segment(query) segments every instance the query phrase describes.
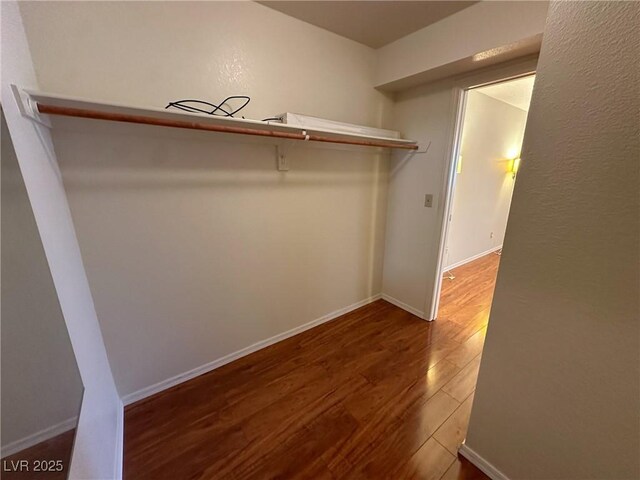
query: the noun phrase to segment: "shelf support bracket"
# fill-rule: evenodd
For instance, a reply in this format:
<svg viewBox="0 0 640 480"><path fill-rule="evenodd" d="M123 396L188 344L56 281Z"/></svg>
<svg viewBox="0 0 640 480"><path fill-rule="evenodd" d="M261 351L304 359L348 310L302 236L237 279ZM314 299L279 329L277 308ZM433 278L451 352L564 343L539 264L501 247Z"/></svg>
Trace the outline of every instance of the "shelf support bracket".
<svg viewBox="0 0 640 480"><path fill-rule="evenodd" d="M277 170L280 171L288 171L290 167L287 155L288 145L280 144L276 146Z"/></svg>
<svg viewBox="0 0 640 480"><path fill-rule="evenodd" d="M294 145L294 141L285 141L276 146L276 150L277 166L278 171L288 171L290 168L290 164L287 155L289 151ZM302 130L301 134L305 136L304 141L308 141L310 137L308 135L306 130Z"/></svg>
<svg viewBox="0 0 640 480"><path fill-rule="evenodd" d="M18 87L14 84L11 84L11 89L15 100L18 106L20 112L23 116L48 128L51 128L50 120L38 112L36 104L28 93Z"/></svg>

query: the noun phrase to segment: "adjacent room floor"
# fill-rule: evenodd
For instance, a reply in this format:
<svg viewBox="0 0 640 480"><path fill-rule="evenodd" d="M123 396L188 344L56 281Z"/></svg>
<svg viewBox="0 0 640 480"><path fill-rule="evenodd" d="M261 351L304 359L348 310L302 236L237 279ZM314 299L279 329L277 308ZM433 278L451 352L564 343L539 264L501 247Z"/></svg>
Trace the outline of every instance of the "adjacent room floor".
<svg viewBox="0 0 640 480"><path fill-rule="evenodd" d="M382 300L255 353L127 408L125 416L125 477L130 480L156 479L357 478L483 479L488 478L455 453L464 438L472 402L499 259L493 253L454 270L455 280L444 280L438 321L428 323Z"/></svg>

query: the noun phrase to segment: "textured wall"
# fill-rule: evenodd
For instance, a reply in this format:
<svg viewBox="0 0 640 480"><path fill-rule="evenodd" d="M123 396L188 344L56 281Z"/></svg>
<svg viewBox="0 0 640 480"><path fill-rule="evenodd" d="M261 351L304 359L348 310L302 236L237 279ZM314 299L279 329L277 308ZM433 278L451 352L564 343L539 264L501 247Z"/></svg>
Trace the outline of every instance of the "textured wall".
<svg viewBox="0 0 640 480"><path fill-rule="evenodd" d="M376 85L397 90L435 79L481 68L531 53L537 52L539 41L531 42L532 38L540 36L543 31L548 5L547 1L489 1L476 4L382 47L378 51L378 62L376 70Z"/></svg>
<svg viewBox="0 0 640 480"><path fill-rule="evenodd" d="M633 2L556 2L551 5L524 141L521 171L516 186L466 444L511 479L635 479L640 477L640 407L639 231L640 209L638 193L640 163L638 68L640 4Z"/></svg>
<svg viewBox="0 0 640 480"><path fill-rule="evenodd" d="M54 140L107 348L120 393L124 397L380 293L386 200L386 158L371 150L318 148L297 144L289 148L290 172L277 172L273 143L220 135L82 121L59 122L54 131ZM220 98L231 93L246 93L254 97L245 114L254 118L290 111L377 126L390 101L372 87L375 51L252 2L64 2L23 3L22 8L42 90L141 105L163 106L167 100L182 97Z"/></svg>
<svg viewBox="0 0 640 480"><path fill-rule="evenodd" d="M2 452L10 444L70 420L77 421L83 394L83 387L65 323L60 307L34 217L5 120L2 114L1 196L2 242L1 264L2 270L2 346L1 350L2 368Z"/></svg>
<svg viewBox="0 0 640 480"><path fill-rule="evenodd" d="M1 2L2 34L2 105L34 215L85 389L74 447L74 453L69 478L92 479L109 479L118 478L121 466L122 446L122 404L115 387L82 261L56 158L51 152L51 139L48 131L21 116L10 89L11 82L26 88L38 88L17 2Z"/></svg>
<svg viewBox="0 0 640 480"><path fill-rule="evenodd" d="M308 114L335 120L378 126L391 106L391 101L372 87L376 64L376 52L370 48L255 3L246 1L116 2L21 2L21 8L39 82L48 91L139 106L164 107L169 99L203 98L215 101L234 94L249 94L253 100L241 114L249 118L259 119L288 111Z"/></svg>

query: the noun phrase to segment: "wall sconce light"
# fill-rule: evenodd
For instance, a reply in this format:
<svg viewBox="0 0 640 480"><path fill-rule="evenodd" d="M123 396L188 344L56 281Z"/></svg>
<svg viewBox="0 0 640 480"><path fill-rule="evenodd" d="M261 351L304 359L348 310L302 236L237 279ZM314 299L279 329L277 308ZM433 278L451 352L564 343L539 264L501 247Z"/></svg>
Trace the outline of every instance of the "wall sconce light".
<svg viewBox="0 0 640 480"><path fill-rule="evenodd" d="M509 172L512 173L512 177L514 180L519 169L521 161L521 157L516 157L518 158L514 158L509 161Z"/></svg>

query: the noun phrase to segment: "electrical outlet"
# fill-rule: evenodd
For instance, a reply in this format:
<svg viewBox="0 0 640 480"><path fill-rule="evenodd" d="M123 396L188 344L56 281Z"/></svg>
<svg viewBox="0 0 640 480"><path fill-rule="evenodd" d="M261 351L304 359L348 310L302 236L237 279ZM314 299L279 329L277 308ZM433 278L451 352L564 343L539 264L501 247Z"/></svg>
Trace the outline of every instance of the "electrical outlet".
<svg viewBox="0 0 640 480"><path fill-rule="evenodd" d="M431 194L427 194L426 193L425 198L424 206L430 208L433 206L433 195Z"/></svg>
<svg viewBox="0 0 640 480"><path fill-rule="evenodd" d="M490 238L493 239L494 237L494 232L490 232Z"/></svg>

